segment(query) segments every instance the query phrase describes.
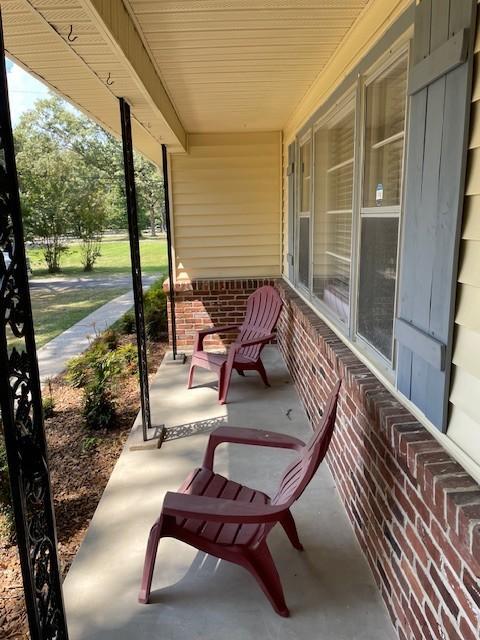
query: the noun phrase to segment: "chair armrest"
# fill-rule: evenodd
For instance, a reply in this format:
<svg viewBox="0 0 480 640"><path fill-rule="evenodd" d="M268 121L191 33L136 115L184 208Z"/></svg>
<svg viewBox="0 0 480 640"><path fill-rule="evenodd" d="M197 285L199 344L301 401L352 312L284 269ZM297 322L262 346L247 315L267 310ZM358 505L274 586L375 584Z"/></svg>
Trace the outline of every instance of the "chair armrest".
<svg viewBox="0 0 480 640"><path fill-rule="evenodd" d="M274 338L276 337L276 334L272 333L260 338L254 339L239 343L237 343L237 349L261 344L265 344L269 342Z"/></svg>
<svg viewBox="0 0 480 640"><path fill-rule="evenodd" d="M216 327L212 327L204 329L197 331L194 347L195 352L199 351L203 351L203 342L205 337L209 335L230 332L239 331L239 325L226 325L224 326Z"/></svg>
<svg viewBox="0 0 480 640"><path fill-rule="evenodd" d="M260 523L275 522L279 520L285 511L285 506L273 506L266 504L250 503L217 498L171 492L167 492L163 504L162 513L166 516L182 518L193 518L212 522L233 523Z"/></svg>
<svg viewBox="0 0 480 640"><path fill-rule="evenodd" d="M276 448L291 449L299 451L306 445L303 441L295 437L274 432L250 428L228 427L219 427L211 433L209 439L202 466L208 469L213 470L213 465L214 455L216 447L223 443L228 443L249 445Z"/></svg>

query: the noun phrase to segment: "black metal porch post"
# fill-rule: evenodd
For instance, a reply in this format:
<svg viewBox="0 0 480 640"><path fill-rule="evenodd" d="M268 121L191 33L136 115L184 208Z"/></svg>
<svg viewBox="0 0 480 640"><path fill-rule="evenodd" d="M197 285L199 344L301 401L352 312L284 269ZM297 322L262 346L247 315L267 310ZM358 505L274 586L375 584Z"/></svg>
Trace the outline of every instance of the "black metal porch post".
<svg viewBox="0 0 480 640"><path fill-rule="evenodd" d="M164 186L165 217L167 240L169 287L169 293L170 311L173 361L177 359L177 345L176 326L175 303L175 297L173 275L173 257L172 246L171 223L170 210L169 189L168 160L167 149L166 145L162 144L162 162ZM182 354L182 363L185 357Z"/></svg>
<svg viewBox="0 0 480 640"><path fill-rule="evenodd" d="M141 268L135 180L130 110L130 106L123 98L119 98L120 109L124 165L126 197L127 205L132 277L137 340L140 389L143 436L145 442L148 438L148 430L151 426L151 419L149 389L147 355L147 348L144 315L142 279Z"/></svg>
<svg viewBox="0 0 480 640"><path fill-rule="evenodd" d="M55 521L50 482L42 409L41 392L30 299L14 147L9 108L3 37L0 14L0 297L0 404L9 471L12 499L31 640L63 640L68 638L63 602L57 546ZM11 349L10 340L16 338L17 346Z"/></svg>

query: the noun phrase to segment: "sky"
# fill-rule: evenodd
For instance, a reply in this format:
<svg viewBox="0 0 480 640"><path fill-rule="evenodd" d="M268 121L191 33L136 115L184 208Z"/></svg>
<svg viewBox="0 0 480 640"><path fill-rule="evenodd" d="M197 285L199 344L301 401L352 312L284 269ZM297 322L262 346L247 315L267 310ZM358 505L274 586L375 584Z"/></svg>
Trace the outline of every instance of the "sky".
<svg viewBox="0 0 480 640"><path fill-rule="evenodd" d="M9 91L11 117L13 127L17 124L20 117L25 111L31 108L37 99L44 98L49 95L49 89L44 85L11 61L7 59L6 63L8 87Z"/></svg>

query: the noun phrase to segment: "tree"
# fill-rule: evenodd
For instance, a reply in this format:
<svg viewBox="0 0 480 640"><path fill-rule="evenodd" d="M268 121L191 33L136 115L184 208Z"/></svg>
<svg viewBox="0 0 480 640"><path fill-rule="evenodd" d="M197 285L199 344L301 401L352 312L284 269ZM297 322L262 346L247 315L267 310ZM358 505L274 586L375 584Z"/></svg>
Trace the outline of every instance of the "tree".
<svg viewBox="0 0 480 640"><path fill-rule="evenodd" d="M163 231L165 229L164 206L164 196L163 179L159 174L157 168L151 163L137 155L135 159L136 173L136 184L138 196L139 214L147 214L152 237L156 236L156 231L157 223Z"/></svg>
<svg viewBox="0 0 480 640"><path fill-rule="evenodd" d="M97 176L95 170L85 164L78 164L76 174L71 186L74 199L71 209L72 220L71 225L74 236L81 240L80 254L83 268L85 272L92 271L96 261L101 254L101 246L102 238L105 228L107 215L106 203L103 189L91 188Z"/></svg>
<svg viewBox="0 0 480 640"><path fill-rule="evenodd" d="M59 97L53 96L36 102L34 107L22 116L15 130L21 191L25 212L26 231L29 237L40 239L49 271L59 271L61 255L66 250L65 239L68 233L82 240L82 257L84 270L91 270L100 254L103 231L108 227L120 230L128 227L124 188L123 154L121 144L116 138L86 117L70 108ZM154 165L135 153L139 227L143 230L149 223L154 235L157 223L163 226L163 182Z"/></svg>
<svg viewBox="0 0 480 640"><path fill-rule="evenodd" d="M38 238L42 243L45 260L50 273L57 273L60 269L60 257L66 250L65 239L70 227L72 196L69 186L74 170L71 157L61 153L46 141L35 139L23 139L17 157L17 163L20 180L26 237L31 239Z"/></svg>

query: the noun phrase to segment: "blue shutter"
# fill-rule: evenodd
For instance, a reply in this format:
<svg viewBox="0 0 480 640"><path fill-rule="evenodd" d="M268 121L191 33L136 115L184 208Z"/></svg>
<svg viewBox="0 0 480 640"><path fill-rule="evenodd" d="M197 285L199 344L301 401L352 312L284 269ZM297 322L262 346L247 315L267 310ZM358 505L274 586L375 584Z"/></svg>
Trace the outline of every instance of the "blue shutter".
<svg viewBox="0 0 480 640"><path fill-rule="evenodd" d="M395 332L398 347L397 372L397 387L407 397L442 431L447 430L448 404L459 244L465 182L465 173L468 139L476 10L476 0L421 0L415 10L415 25L411 69L409 81L410 105L401 262L398 309Z"/></svg>
<svg viewBox="0 0 480 640"><path fill-rule="evenodd" d="M288 277L292 282L294 279L294 240L295 218L295 143L293 142L288 147L288 164L287 169L288 185L288 251L287 255L288 269Z"/></svg>

